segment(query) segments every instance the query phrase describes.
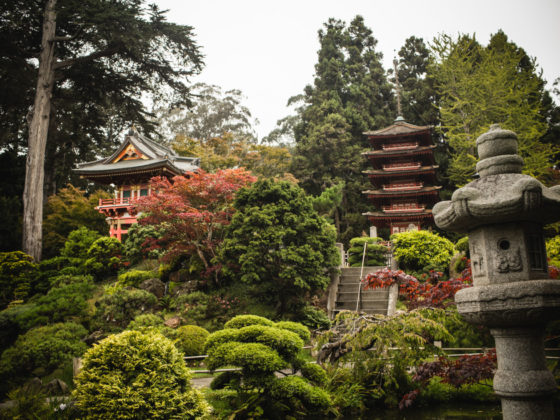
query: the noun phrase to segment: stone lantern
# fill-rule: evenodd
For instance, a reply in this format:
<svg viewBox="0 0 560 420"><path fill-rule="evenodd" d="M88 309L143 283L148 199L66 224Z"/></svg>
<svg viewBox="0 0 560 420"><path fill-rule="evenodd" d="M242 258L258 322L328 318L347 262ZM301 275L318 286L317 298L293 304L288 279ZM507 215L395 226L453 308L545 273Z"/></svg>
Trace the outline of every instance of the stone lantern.
<svg viewBox="0 0 560 420"><path fill-rule="evenodd" d="M473 281L473 287L460 290L455 297L458 311L468 322L488 326L495 340L498 362L498 368L494 378L494 390L501 399L504 419L554 419L552 396L557 390L552 373L546 368L544 349L544 327L548 321L560 318L560 281L548 279L548 268L542 228L544 224L560 220L560 186L547 188L534 178L521 174L523 160L517 153L517 134L494 125L476 140L480 160L476 167L480 178L455 191L450 201L439 202L433 209L435 223L444 230L468 233Z"/></svg>

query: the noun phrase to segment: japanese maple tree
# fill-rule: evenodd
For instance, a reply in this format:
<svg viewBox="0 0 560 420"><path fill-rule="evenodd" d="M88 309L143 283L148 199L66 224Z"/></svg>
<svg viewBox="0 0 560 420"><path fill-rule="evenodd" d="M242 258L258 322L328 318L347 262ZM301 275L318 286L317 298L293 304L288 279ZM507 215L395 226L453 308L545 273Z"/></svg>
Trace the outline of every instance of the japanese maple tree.
<svg viewBox="0 0 560 420"><path fill-rule="evenodd" d="M176 176L171 181L163 177L156 177L151 179L151 189L157 193L141 198L137 205L138 211L143 213L139 223L153 225L164 234L151 245L155 247L165 245L164 259L169 260L181 254L197 255L204 267L206 275L213 273L216 280L219 266L213 265L212 259L216 256L216 249L223 239L223 230L230 222L234 212L233 201L236 193L240 188L252 183L257 179L243 168L220 170L214 173L208 173L202 170L188 173L184 176Z"/></svg>

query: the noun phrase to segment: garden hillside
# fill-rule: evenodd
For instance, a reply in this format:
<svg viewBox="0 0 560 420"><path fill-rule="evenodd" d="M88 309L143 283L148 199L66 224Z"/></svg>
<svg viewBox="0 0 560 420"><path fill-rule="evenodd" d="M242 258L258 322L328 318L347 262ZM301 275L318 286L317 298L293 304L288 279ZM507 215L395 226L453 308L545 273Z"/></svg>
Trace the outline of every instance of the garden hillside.
<svg viewBox="0 0 560 420"><path fill-rule="evenodd" d="M333 226L314 209L314 200L293 182L258 180L245 170L235 169L207 173L203 171L169 181L156 178L151 181L160 192L137 202L142 216L122 243L83 226L69 233L57 256L37 263L23 252L0 253L0 277L2 285L0 380L3 397L16 401L13 413L26 409L43 414L45 396L71 391L72 408L58 416L102 417L108 413L141 413L141 418L197 418L210 412L217 417L266 418L360 415L374 408L421 406L435 402L467 400L495 403L490 384L495 367L495 353L481 350L494 346L487 330L463 323L453 304L454 293L472 284L466 236L455 243L430 231L397 233L391 237L394 256L401 270L383 269L362 279L366 289L399 285L398 311L391 317L342 311L331 323L321 303L331 277L340 263ZM218 372L210 388L201 393L191 386L192 375L182 357L204 355L203 368ZM355 249L370 245L368 259L381 258L387 250L377 254L378 239L361 237L350 241ZM474 356L451 357L434 344L439 341L446 347L482 349ZM558 259L556 239L547 242L551 263ZM80 192L70 188L59 200L72 202ZM81 373L74 377L73 360L83 358ZM315 348L318 364L312 363L307 346ZM154 406L167 407L161 412L152 411ZM552 325L551 338L558 331ZM552 277L559 272L551 266Z"/></svg>

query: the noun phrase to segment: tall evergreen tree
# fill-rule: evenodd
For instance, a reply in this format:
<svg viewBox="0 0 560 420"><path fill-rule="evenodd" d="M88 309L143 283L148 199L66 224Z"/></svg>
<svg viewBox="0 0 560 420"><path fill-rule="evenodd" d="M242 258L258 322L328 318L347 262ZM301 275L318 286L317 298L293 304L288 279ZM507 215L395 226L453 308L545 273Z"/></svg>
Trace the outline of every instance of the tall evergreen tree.
<svg viewBox="0 0 560 420"><path fill-rule="evenodd" d="M36 258L40 258L44 182L51 184L53 179L73 166L72 159L66 159L94 144L101 145L115 136L115 131L124 123L133 121L147 131L154 130L141 100L143 95L150 95L156 100L165 98L174 104L189 102L188 77L201 69L202 61L190 27L172 24L166 21L164 13L154 5L146 6L143 0L125 0L117 2L98 0L16 0L0 4L1 35L3 40L0 67L1 85L13 83L11 78L19 70L24 74L15 76L24 83L21 87L4 88L15 94L20 91L27 99L21 101L1 99L0 110L11 118L6 124L11 131L1 139L25 151L21 140L28 136L26 182L24 191L23 248ZM33 103L33 95L36 101L29 114L29 131L21 112ZM45 167L51 176L45 179ZM33 91L33 79L36 87Z"/></svg>
<svg viewBox="0 0 560 420"><path fill-rule="evenodd" d="M344 182L343 198L340 207L335 210L339 239L344 241L359 234L366 226L366 220L360 214L368 208L361 193L367 181L361 173L366 165L361 153L368 146L363 131L384 127L394 119L392 91L381 63L382 55L374 50L377 42L361 16L356 16L348 26L342 21L331 18L319 32L320 47L315 72L314 84L306 86L303 98L304 106L300 108L300 122L294 128L296 144L291 172L299 179L303 188L309 193L318 195L327 188Z"/></svg>
<svg viewBox="0 0 560 420"><path fill-rule="evenodd" d="M476 138L488 129L491 124L500 123L502 127L516 132L519 139L519 151L525 162L524 172L547 182L555 150L554 146L541 141L547 130L545 115L544 99L547 95L544 89L544 84L537 71L535 62L520 48L509 42L502 31L491 37L488 47L481 46L473 37L463 35L456 40L444 34L435 40L432 47L435 58L430 72L434 78L436 88L440 97L441 128L449 143L451 154L448 175L452 183L458 186L467 183L473 178L477 159L475 147Z"/></svg>

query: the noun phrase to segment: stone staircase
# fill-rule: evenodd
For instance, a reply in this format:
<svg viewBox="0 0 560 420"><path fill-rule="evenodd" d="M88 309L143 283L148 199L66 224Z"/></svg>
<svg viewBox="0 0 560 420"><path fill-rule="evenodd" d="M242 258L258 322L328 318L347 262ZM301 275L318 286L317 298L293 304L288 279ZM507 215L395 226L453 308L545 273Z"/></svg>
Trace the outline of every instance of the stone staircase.
<svg viewBox="0 0 560 420"><path fill-rule="evenodd" d="M359 292L361 286L360 279L361 267L350 267L346 268L340 268L340 275L334 311L333 315L342 310L349 310L356 311ZM369 289L365 290L362 288L358 305L358 311L374 314L382 314L386 315L391 313L389 306L390 296L390 288L376 289ZM385 267L364 267L363 276L367 275Z"/></svg>

